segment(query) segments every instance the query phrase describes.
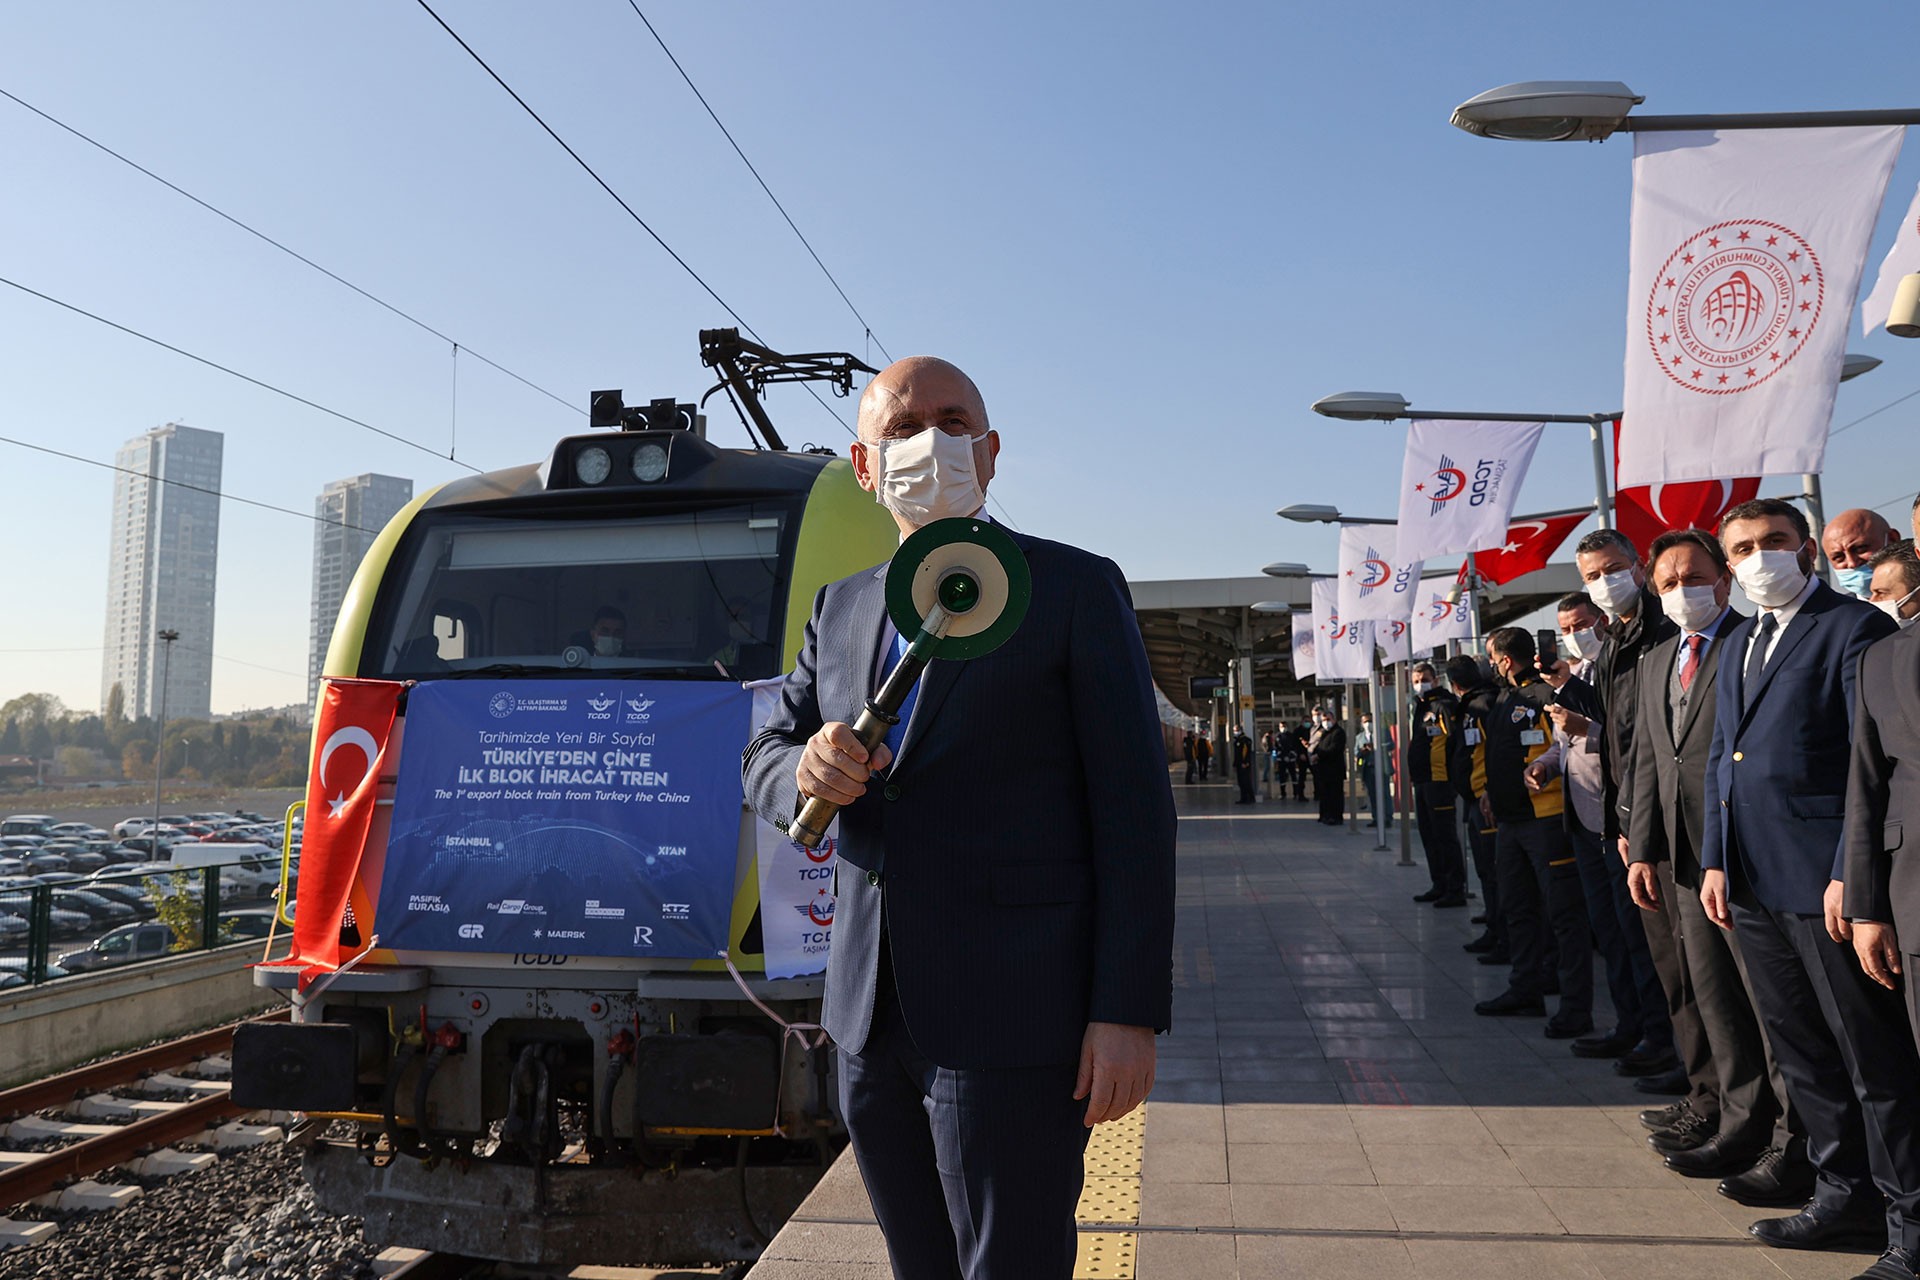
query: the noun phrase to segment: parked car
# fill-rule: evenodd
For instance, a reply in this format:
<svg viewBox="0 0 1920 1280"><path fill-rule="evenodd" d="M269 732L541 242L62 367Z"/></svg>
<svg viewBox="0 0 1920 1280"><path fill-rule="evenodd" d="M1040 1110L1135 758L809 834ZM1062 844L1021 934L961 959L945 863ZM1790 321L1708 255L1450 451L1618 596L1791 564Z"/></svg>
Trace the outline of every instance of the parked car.
<svg viewBox="0 0 1920 1280"><path fill-rule="evenodd" d="M27 938L31 928L28 920L23 915L0 913L0 946L14 946L24 942Z"/></svg>
<svg viewBox="0 0 1920 1280"><path fill-rule="evenodd" d="M39 814L15 814L0 820L0 837L27 835L42 835L55 824L52 816Z"/></svg>
<svg viewBox="0 0 1920 1280"><path fill-rule="evenodd" d="M52 935L57 938L72 937L91 931L95 926L92 918L88 914L54 905L49 910L49 924ZM29 893L13 889L0 891L0 912L30 918L32 900Z"/></svg>
<svg viewBox="0 0 1920 1280"><path fill-rule="evenodd" d="M175 937L172 928L156 921L122 926L103 935L84 948L60 954L55 961L61 968L70 972L89 972L167 955Z"/></svg>
<svg viewBox="0 0 1920 1280"><path fill-rule="evenodd" d="M44 833L50 836L65 838L84 837L107 834L99 828L89 823L76 822L53 823Z"/></svg>
<svg viewBox="0 0 1920 1280"><path fill-rule="evenodd" d="M20 859L25 865L29 874L48 871L64 871L68 869L68 861L65 855L40 850L23 853Z"/></svg>
<svg viewBox="0 0 1920 1280"><path fill-rule="evenodd" d="M10 959L0 959L0 992L28 985L27 968L27 961L21 957ZM55 964L50 963L45 970L47 979L62 978L69 976L69 971Z"/></svg>
<svg viewBox="0 0 1920 1280"><path fill-rule="evenodd" d="M260 844L197 843L175 846L169 854L169 865L176 870L220 866L222 893L242 897L265 898L279 884L279 859L275 852Z"/></svg>
<svg viewBox="0 0 1920 1280"><path fill-rule="evenodd" d="M0 848L8 848L17 850L36 849L48 843L48 838L43 835L22 833L0 837Z"/></svg>
<svg viewBox="0 0 1920 1280"><path fill-rule="evenodd" d="M125 838L122 842L122 847L135 851L145 858L155 858L164 857L167 851L173 847L174 841L165 838L146 835L138 835Z"/></svg>
<svg viewBox="0 0 1920 1280"><path fill-rule="evenodd" d="M99 882L90 880L85 883L86 890L118 902L122 902L132 908L137 918L151 918L157 913L157 907L150 895L137 885L118 882Z"/></svg>
<svg viewBox="0 0 1920 1280"><path fill-rule="evenodd" d="M18 858L7 856L0 856L0 876L8 876L21 875L25 873L25 864Z"/></svg>
<svg viewBox="0 0 1920 1280"><path fill-rule="evenodd" d="M274 907L260 907L221 911L219 919L220 932L222 940L242 941L264 939L274 930Z"/></svg>
<svg viewBox="0 0 1920 1280"><path fill-rule="evenodd" d="M68 870L76 872L89 872L100 869L108 865L110 860L102 853L81 849L65 854Z"/></svg>

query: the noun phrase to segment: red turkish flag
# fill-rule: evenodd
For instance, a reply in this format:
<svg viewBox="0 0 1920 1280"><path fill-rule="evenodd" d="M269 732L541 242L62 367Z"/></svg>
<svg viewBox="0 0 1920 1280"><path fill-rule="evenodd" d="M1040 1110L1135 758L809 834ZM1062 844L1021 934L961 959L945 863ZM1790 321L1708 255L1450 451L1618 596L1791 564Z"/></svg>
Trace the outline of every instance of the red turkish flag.
<svg viewBox="0 0 1920 1280"><path fill-rule="evenodd" d="M318 975L340 968L340 935L377 803L378 782L404 684L389 681L325 679L313 741L314 749L309 774L294 929L290 955L274 963L300 963L302 988Z"/></svg>
<svg viewBox="0 0 1920 1280"><path fill-rule="evenodd" d="M1655 539L1666 531L1690 528L1714 531L1727 509L1758 496L1761 478L1751 477L1617 488L1617 468L1620 419L1614 421L1616 472L1615 525L1645 557Z"/></svg>
<svg viewBox="0 0 1920 1280"><path fill-rule="evenodd" d="M1590 511L1578 511L1568 514L1538 518L1519 518L1510 524L1506 540L1502 547L1473 553L1473 562L1482 576L1496 584L1505 584L1527 573L1545 568L1551 555L1560 547L1572 530L1591 515Z"/></svg>

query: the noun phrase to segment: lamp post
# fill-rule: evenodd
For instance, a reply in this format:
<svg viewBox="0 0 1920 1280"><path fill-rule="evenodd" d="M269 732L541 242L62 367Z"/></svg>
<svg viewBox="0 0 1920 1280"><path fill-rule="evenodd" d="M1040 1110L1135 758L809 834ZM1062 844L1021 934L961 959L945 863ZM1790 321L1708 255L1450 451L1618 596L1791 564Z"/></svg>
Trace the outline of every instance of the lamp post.
<svg viewBox="0 0 1920 1280"><path fill-rule="evenodd" d="M149 832L149 851L157 861L158 853L158 828L160 824L161 800L161 788L164 770L166 712L171 646L179 637L179 631L172 629L159 629L156 634L163 643L163 671L160 689L159 717L156 728L156 772L153 825Z"/></svg>
<svg viewBox="0 0 1920 1280"><path fill-rule="evenodd" d="M1618 412L1579 414L1534 414L1503 412L1475 412L1416 409L1399 393L1349 391L1326 396L1314 402L1310 408L1320 415L1345 421L1392 421L1404 419L1572 424L1586 425L1590 433L1596 487L1594 508L1600 528L1612 528L1611 501L1605 462L1604 425L1619 416Z"/></svg>

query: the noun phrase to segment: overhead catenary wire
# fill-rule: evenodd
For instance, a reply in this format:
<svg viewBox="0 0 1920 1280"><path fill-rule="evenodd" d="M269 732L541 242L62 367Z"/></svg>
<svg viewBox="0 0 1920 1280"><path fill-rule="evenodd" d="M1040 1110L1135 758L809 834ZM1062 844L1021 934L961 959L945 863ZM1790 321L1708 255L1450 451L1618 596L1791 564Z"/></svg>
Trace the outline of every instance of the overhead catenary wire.
<svg viewBox="0 0 1920 1280"><path fill-rule="evenodd" d="M745 331L757 341L767 345L759 333L651 225L466 41L439 15L427 0L415 1L449 37L572 159L675 263ZM842 429L857 440L858 432L842 418L810 383L800 384ZM995 496L987 497L1010 526L1019 527Z"/></svg>
<svg viewBox="0 0 1920 1280"><path fill-rule="evenodd" d="M1916 389L1855 419L1844 425L1833 429L1829 433L1829 438L1858 426L1872 418L1920 395L1920 389Z"/></svg>
<svg viewBox="0 0 1920 1280"><path fill-rule="evenodd" d="M435 337L458 346L452 338L416 316L376 295L235 216L230 214L89 135L1 87L0 95L51 124L126 165L184 198ZM583 415L586 410L467 346L465 353L529 388Z"/></svg>
<svg viewBox="0 0 1920 1280"><path fill-rule="evenodd" d="M371 534L379 534L379 530L356 525L339 520L199 485L101 461L40 444L0 435L0 443L7 444L141 479L210 495L220 499L293 516L320 524Z"/></svg>
<svg viewBox="0 0 1920 1280"><path fill-rule="evenodd" d="M454 459L446 459L435 449L209 359L8 278L0 276L0 283L106 326L300 404L436 458L446 460L477 474L482 473L482 469Z"/></svg>
<svg viewBox="0 0 1920 1280"><path fill-rule="evenodd" d="M850 311L860 323L866 336L890 363L894 359L803 233L696 84L635 0L627 0L630 6L751 174Z"/></svg>

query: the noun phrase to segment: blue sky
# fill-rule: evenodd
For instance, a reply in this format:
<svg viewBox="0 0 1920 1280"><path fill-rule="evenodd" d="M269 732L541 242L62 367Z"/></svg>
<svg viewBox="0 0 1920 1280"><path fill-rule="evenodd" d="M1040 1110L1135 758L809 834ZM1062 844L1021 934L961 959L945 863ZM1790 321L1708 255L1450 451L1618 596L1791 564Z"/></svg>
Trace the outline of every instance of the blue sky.
<svg viewBox="0 0 1920 1280"><path fill-rule="evenodd" d="M1392 388L1429 407L1587 412L1619 406L1631 142L1521 146L1473 139L1446 124L1455 103L1497 83L1534 78L1622 78L1658 113L1911 106L1917 11L1908 3L1620 3L1601 10L1523 4L1143 5L658 4L641 5L892 354L944 354L973 372L1006 443L995 491L1020 528L1104 551L1136 578L1242 575L1276 559L1332 565L1334 532L1277 521L1273 509L1305 500L1388 514L1405 428L1324 422L1306 406L1331 390ZM0 84L577 405L593 387L625 386L630 400L703 391L695 333L729 318L412 3L77 3L0 8ZM0 273L445 452L454 361L443 344L0 99ZM541 5L439 0L435 6L772 346L866 351L866 337L623 0ZM455 474L446 460L403 448L0 286L0 433L106 460L123 440L171 418L226 433L228 491L305 510L327 480L373 469L430 484ZM0 444L0 699L42 688L84 707L97 701L111 474ZM223 515L214 707L277 705L303 697L311 523L229 503ZM459 361L458 455L481 467L533 460L585 419L472 360ZM1829 510L1911 494L1918 396L1836 439L1825 475ZM1585 432L1556 427L1541 446L1520 502L1540 510L1591 499ZM1880 335L1851 345L1887 363L1840 393L1838 425L1920 387L1920 345ZM847 433L801 391L772 403L788 439L844 445ZM1868 265L1874 270L1920 174L1920 145L1897 168ZM720 442L746 438L715 414Z"/></svg>

